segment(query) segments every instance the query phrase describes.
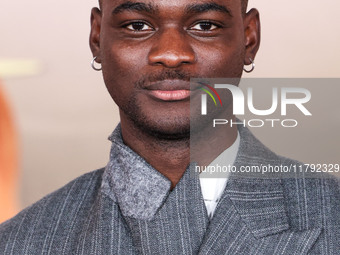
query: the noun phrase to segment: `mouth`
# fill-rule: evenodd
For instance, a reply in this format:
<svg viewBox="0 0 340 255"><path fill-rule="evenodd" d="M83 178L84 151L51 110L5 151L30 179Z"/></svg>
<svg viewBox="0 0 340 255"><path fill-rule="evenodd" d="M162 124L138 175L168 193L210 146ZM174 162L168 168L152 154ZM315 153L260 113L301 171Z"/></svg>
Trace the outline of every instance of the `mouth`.
<svg viewBox="0 0 340 255"><path fill-rule="evenodd" d="M150 90L150 95L158 99L165 101L179 101L184 100L190 97L191 91L189 90L152 90L151 92Z"/></svg>
<svg viewBox="0 0 340 255"><path fill-rule="evenodd" d="M149 84L145 89L148 91L148 94L157 99L164 101L178 101L185 100L189 98L190 98L191 93L190 86L190 82L185 81L181 80L166 80L158 82Z"/></svg>

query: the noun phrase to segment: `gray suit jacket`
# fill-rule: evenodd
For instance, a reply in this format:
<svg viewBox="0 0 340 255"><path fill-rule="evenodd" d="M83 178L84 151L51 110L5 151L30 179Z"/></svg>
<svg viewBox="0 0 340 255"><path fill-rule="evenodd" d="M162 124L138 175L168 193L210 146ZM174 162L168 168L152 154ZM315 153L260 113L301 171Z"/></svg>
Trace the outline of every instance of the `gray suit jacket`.
<svg viewBox="0 0 340 255"><path fill-rule="evenodd" d="M138 254L266 254L314 254L331 255L340 254L340 184L335 178L308 178L302 174L295 174L289 178L263 178L232 175L229 180L215 212L213 219L209 222L201 192L198 178L192 178L188 170L173 191L169 192L165 189L153 190L147 188L154 183L157 188L168 183L154 172L152 181L148 183L149 167L140 167L141 160L124 146L118 143L119 147L112 155L114 159L110 168L102 169L83 175L59 190L47 196L0 226L0 255L15 254ZM235 166L267 164L288 165L298 163L288 159L277 156L260 143L246 128L240 128L241 142ZM135 177L141 178L141 188L128 183ZM128 170L129 176L116 182L116 176ZM157 199L160 206L156 207L151 203ZM140 176L141 171L145 178Z"/></svg>

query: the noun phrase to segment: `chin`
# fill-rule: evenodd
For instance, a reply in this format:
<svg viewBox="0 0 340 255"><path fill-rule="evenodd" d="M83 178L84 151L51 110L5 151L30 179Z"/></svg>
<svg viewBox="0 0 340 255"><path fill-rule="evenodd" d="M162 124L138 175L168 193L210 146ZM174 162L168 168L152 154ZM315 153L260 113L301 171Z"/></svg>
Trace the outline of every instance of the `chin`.
<svg viewBox="0 0 340 255"><path fill-rule="evenodd" d="M135 123L138 126L145 132L152 136L156 137L160 139L169 140L173 140L190 139L190 118L188 117L166 117L160 118L143 118L141 122Z"/></svg>
<svg viewBox="0 0 340 255"><path fill-rule="evenodd" d="M120 107L123 111L125 116L129 118L133 125L143 132L151 136L167 140L177 140L190 138L190 106L188 102L168 103L161 103L151 100L143 98L133 97L134 98L129 100L129 103Z"/></svg>

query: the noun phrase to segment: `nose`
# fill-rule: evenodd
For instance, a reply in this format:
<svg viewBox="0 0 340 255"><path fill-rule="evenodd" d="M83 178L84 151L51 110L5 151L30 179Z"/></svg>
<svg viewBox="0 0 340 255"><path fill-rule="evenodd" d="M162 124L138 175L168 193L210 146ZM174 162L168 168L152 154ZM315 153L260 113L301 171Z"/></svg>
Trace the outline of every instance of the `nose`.
<svg viewBox="0 0 340 255"><path fill-rule="evenodd" d="M176 68L184 64L193 64L196 58L195 53L190 44L186 39L183 33L174 28L172 29L168 29L161 33L160 34L155 41L154 44L149 53L148 60L150 65L162 65L168 68Z"/></svg>

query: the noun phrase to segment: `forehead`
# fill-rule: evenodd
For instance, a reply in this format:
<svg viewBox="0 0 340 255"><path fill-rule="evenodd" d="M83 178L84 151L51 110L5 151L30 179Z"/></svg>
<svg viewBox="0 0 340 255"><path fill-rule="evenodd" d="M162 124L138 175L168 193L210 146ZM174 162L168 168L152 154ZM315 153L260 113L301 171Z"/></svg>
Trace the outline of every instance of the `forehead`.
<svg viewBox="0 0 340 255"><path fill-rule="evenodd" d="M229 12L231 14L240 10L241 6L240 0L175 0L102 0L102 4L101 4L103 11L118 12L128 11L132 11L149 12L154 14L158 14L162 12L168 12L168 13L181 11L182 12L187 12L191 10L202 11L210 11L208 10Z"/></svg>

